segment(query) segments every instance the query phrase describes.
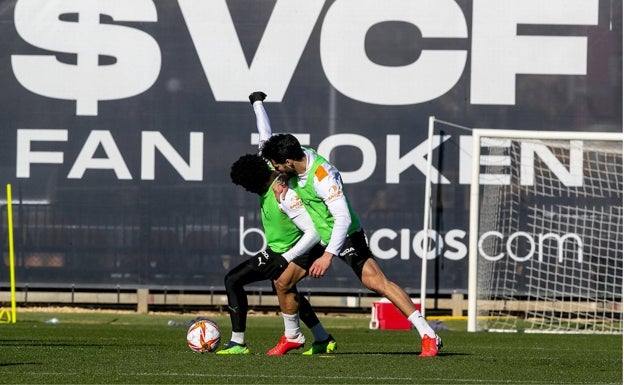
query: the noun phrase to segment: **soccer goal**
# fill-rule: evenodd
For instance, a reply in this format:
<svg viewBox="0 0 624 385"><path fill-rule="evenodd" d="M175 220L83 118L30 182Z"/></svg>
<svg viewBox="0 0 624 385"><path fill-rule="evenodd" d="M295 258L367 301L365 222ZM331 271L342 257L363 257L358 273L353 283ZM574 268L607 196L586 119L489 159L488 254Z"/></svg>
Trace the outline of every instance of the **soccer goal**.
<svg viewBox="0 0 624 385"><path fill-rule="evenodd" d="M470 200L468 331L516 331L550 333L622 333L623 234L622 199L622 133L523 131L474 129L472 136L472 166Z"/></svg>

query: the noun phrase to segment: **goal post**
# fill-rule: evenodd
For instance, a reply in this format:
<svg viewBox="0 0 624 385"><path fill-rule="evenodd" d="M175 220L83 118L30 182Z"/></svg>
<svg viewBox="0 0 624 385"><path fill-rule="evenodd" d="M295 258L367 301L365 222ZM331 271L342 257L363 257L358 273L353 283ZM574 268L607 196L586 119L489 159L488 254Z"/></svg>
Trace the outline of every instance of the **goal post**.
<svg viewBox="0 0 624 385"><path fill-rule="evenodd" d="M438 119L434 116L429 116L428 123L427 154L427 163L425 173L422 241L421 250L422 254L421 263L420 302L422 315L426 317L427 305L427 287L433 295L432 301L435 308L437 299L440 294L437 290L436 273L433 280L427 276L440 267L434 263L440 264L440 255L443 251L441 238L447 229L442 226L445 216L454 216L456 207L448 207L449 213L444 214L439 210L445 205L441 196L442 186L450 186L450 181L446 179L444 175L453 174L457 176L458 170L454 165L447 169L443 163L447 156L443 148L454 149L458 155L462 151L461 136L470 136L472 129L459 124ZM428 267L428 261L433 262L435 266ZM445 191L456 190L453 188L444 188ZM460 158L456 161L461 163ZM430 290L433 285L433 292Z"/></svg>
<svg viewBox="0 0 624 385"><path fill-rule="evenodd" d="M429 238L427 234L430 228L431 220L431 177L433 145L433 139L435 120L436 120L434 116L430 116L428 120L428 139L427 162L427 168L425 185L423 219L423 228L426 233L423 239L423 257L421 261L421 282L420 295L421 313L423 317L426 317L427 277L427 258L426 253L429 249Z"/></svg>
<svg viewBox="0 0 624 385"><path fill-rule="evenodd" d="M470 196L468 306L468 331L517 331L551 333L622 333L622 283L623 279L622 256L622 133L542 131L524 131L493 129L474 129L472 135L472 165Z"/></svg>

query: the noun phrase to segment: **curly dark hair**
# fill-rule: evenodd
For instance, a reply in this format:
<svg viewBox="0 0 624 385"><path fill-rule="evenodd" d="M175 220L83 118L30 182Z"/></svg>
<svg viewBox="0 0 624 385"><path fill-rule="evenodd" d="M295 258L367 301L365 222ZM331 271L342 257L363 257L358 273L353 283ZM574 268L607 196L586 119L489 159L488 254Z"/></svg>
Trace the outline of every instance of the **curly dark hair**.
<svg viewBox="0 0 624 385"><path fill-rule="evenodd" d="M290 134L277 134L270 137L264 144L262 148L262 155L266 158L276 163L285 163L287 159L296 160L300 160L305 156L300 144L296 137Z"/></svg>
<svg viewBox="0 0 624 385"><path fill-rule="evenodd" d="M264 158L257 154L247 154L240 157L237 161L232 164L230 172L230 176L233 183L241 186L250 192L261 195L265 193L271 176L272 172Z"/></svg>

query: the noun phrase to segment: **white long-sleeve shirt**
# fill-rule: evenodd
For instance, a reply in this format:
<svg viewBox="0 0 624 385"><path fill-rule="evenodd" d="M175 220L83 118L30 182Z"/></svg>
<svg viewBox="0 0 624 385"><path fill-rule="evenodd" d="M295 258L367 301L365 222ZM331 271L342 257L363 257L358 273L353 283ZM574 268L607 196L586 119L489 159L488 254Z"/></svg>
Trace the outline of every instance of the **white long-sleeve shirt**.
<svg viewBox="0 0 624 385"><path fill-rule="evenodd" d="M285 199L280 202L279 203L280 208L303 233L301 237L292 248L282 254L286 260L290 262L295 258L306 253L310 249L320 241L320 237L315 228L312 219L304 207L300 199L294 190L289 189L286 194Z"/></svg>
<svg viewBox="0 0 624 385"><path fill-rule="evenodd" d="M264 108L262 101L257 101L253 103L253 107L256 118L256 125L259 135L259 150L261 151L264 144L272 135L272 131L269 119L265 109Z"/></svg>
<svg viewBox="0 0 624 385"><path fill-rule="evenodd" d="M315 192L324 202L334 219L334 225L332 229L331 236L325 250L335 255L338 255L344 244L351 222L351 215L348 206L347 200L343 192L342 181L338 170L332 165L326 162L318 166L324 168L327 174L326 176L319 180L316 172L313 182ZM307 159L306 171L298 176L297 182L301 188L306 184L310 170L317 156L314 152L304 149L304 153Z"/></svg>
<svg viewBox="0 0 624 385"><path fill-rule="evenodd" d="M276 198L282 212L289 217L292 221L303 233L301 237L292 248L282 254L285 259L289 262L295 258L304 254L320 241L320 237L315 228L312 220L295 191L289 188L286 193L285 198L281 201L277 196ZM264 142L270 138L272 134L270 123L262 102L257 100L253 105L254 112L256 116L256 124L259 134L259 150L261 151Z"/></svg>
<svg viewBox="0 0 624 385"><path fill-rule="evenodd" d="M314 188L318 196L323 199L334 219L334 226L332 230L331 238L325 250L335 255L339 253L345 241L351 221L351 218L346 198L342 192L342 181L338 170L332 164L325 163L320 167L324 167L329 176L320 180L315 176L314 181ZM262 149L263 143L272 136L272 131L269 119L263 104L260 100L253 103L253 107L256 117L256 123L259 135L259 148ZM314 162L316 154L308 150L304 150L307 160L306 171L298 176L298 182L300 186L304 186L308 175L308 171Z"/></svg>

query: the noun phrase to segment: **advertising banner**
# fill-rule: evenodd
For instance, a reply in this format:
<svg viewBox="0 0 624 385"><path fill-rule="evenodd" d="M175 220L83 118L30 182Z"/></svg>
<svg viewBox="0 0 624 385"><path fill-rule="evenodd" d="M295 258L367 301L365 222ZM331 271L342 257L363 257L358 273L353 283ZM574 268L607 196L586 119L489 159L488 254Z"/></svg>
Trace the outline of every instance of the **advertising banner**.
<svg viewBox="0 0 624 385"><path fill-rule="evenodd" d="M361 219L372 249L386 275L410 292L420 290L425 182L429 115L456 124L436 133L433 164L436 199L433 220L443 244L429 259L428 290L443 293L466 290L471 144L471 128L622 132L622 3L610 0L394 0L390 1L356 0L177 0L4 0L0 6L0 181L13 185L17 284L75 284L223 287L223 276L230 268L258 252L263 246L258 197L230 183L230 165L243 154L258 152L255 116L247 96L253 91L264 91L268 96L264 102L274 133L291 133L331 161L341 171L347 196ZM299 286L312 290L351 291L364 289L351 270L336 259L326 277L306 280Z"/></svg>

